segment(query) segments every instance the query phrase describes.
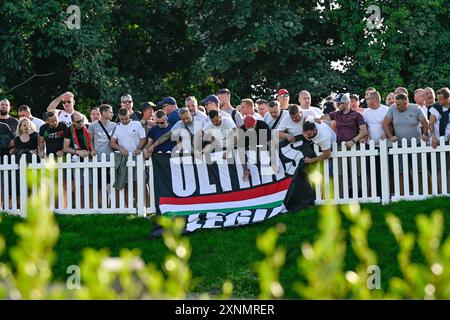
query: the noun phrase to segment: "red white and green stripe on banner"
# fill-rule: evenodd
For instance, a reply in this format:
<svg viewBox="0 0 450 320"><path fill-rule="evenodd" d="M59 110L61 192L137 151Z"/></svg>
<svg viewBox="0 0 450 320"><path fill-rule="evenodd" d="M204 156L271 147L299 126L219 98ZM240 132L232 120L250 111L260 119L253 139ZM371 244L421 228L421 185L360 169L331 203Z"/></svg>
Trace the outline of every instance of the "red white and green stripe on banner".
<svg viewBox="0 0 450 320"><path fill-rule="evenodd" d="M159 207L162 214L169 216L187 215L211 212L230 213L244 210L263 209L275 208L282 205L287 192L291 183L291 177L290 177L277 182L248 189L211 195L195 196L183 198L175 197L160 197L159 202Z"/></svg>

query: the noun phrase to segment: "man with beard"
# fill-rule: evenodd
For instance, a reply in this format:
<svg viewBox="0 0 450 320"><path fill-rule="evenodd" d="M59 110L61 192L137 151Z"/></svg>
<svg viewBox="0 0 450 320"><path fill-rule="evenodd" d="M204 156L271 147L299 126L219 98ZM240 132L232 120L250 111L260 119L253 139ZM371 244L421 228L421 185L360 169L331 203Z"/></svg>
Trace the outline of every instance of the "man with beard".
<svg viewBox="0 0 450 320"><path fill-rule="evenodd" d="M9 115L10 109L10 103L8 99L2 99L4 100L0 100L0 122L8 125L13 133L15 133L17 128L18 122L18 120L14 118Z"/></svg>
<svg viewBox="0 0 450 320"><path fill-rule="evenodd" d="M39 147L39 156L44 159L46 155L54 154L59 157L64 155L63 146L64 148L64 134L67 128L66 124L58 121L57 112L51 111L46 113L46 123L42 125L39 131L38 143Z"/></svg>

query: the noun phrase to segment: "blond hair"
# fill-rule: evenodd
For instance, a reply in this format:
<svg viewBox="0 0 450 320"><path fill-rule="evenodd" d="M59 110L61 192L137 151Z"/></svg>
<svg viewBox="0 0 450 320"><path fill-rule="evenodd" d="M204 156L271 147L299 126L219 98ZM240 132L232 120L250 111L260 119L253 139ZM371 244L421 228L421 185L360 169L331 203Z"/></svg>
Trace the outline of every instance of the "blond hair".
<svg viewBox="0 0 450 320"><path fill-rule="evenodd" d="M16 131L16 135L17 137L23 134L22 133L21 127L23 122L28 122L30 129L30 134L37 131L36 128L36 127L32 121L30 119L26 118L21 118L18 123Z"/></svg>

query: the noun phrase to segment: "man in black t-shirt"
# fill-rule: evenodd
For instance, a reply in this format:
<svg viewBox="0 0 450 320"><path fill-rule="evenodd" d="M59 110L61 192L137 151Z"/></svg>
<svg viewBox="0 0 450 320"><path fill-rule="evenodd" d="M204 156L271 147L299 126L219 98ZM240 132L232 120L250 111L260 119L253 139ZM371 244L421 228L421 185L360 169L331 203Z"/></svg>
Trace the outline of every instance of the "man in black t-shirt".
<svg viewBox="0 0 450 320"><path fill-rule="evenodd" d="M241 149L244 145L245 150L250 150L257 151L259 147L261 151L265 151L269 150L269 143L271 140L271 130L267 123L261 120L256 120L252 115L247 115L244 119L244 123L241 127L242 132L238 133L238 144L239 152L244 151ZM248 159L246 159L243 167L244 171L243 180L246 181L250 178L250 171L248 168L247 163ZM256 159L253 159L258 161L259 156L257 152Z"/></svg>
<svg viewBox="0 0 450 320"><path fill-rule="evenodd" d="M42 159L46 155L53 154L59 157L64 155L63 148L64 138L64 134L67 128L66 124L58 121L57 113L54 111L50 111L46 113L46 123L42 125L39 131L38 143L39 145L39 154ZM46 152L43 151L46 150Z"/></svg>
<svg viewBox="0 0 450 320"><path fill-rule="evenodd" d="M9 115L10 109L10 103L8 99L2 99L4 100L0 100L0 122L8 125L15 136L15 134L17 129L18 121L18 120L14 118Z"/></svg>
<svg viewBox="0 0 450 320"><path fill-rule="evenodd" d="M262 145L265 150L267 146L271 139L271 130L268 124L261 120L256 120L253 116L249 116L245 116L244 121L244 125L240 127L244 133L250 130L256 132L255 138L256 136L256 141L250 141L249 136L245 137L245 149L254 148L258 145ZM252 144L256 143L256 145Z"/></svg>
<svg viewBox="0 0 450 320"><path fill-rule="evenodd" d="M3 123L0 122L0 163L3 163L3 156L5 155L9 155L8 151L11 144L11 142L14 138L14 134L12 132L10 128L7 124Z"/></svg>

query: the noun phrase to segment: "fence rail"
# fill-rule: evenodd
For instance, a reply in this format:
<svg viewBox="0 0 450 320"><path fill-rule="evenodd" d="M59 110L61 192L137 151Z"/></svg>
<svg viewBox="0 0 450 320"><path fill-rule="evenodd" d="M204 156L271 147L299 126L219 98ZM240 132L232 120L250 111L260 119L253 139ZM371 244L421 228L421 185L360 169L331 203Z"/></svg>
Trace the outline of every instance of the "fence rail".
<svg viewBox="0 0 450 320"><path fill-rule="evenodd" d="M113 186L117 179L115 175L115 156L114 152L108 159L104 153L100 158L95 156L91 159L72 161L70 154L64 159L51 156L41 161L35 154L28 165L24 156L18 161L13 155L9 158L5 156L0 167L0 211L15 214L26 214L22 208L26 208L29 194L36 196L44 169L51 163L55 170L50 171L55 183L51 184L49 192L51 197L49 208L59 214L136 214L143 217L147 213L156 211L154 188L153 164L151 159L144 159L142 155L135 157L129 156L126 164L128 187L117 191ZM323 204L326 200L338 204L357 202L364 203L368 202L386 204L393 201L423 199L433 196L448 196L450 189L450 147L442 137L436 150L423 141L418 142L414 138L409 145L405 140L391 144L383 139L377 147L372 140L369 144L359 144L347 149L344 145L333 144L331 158L320 163L320 175L315 180L316 204ZM30 178L31 174L31 186L27 185ZM321 153L316 146L316 153Z"/></svg>

